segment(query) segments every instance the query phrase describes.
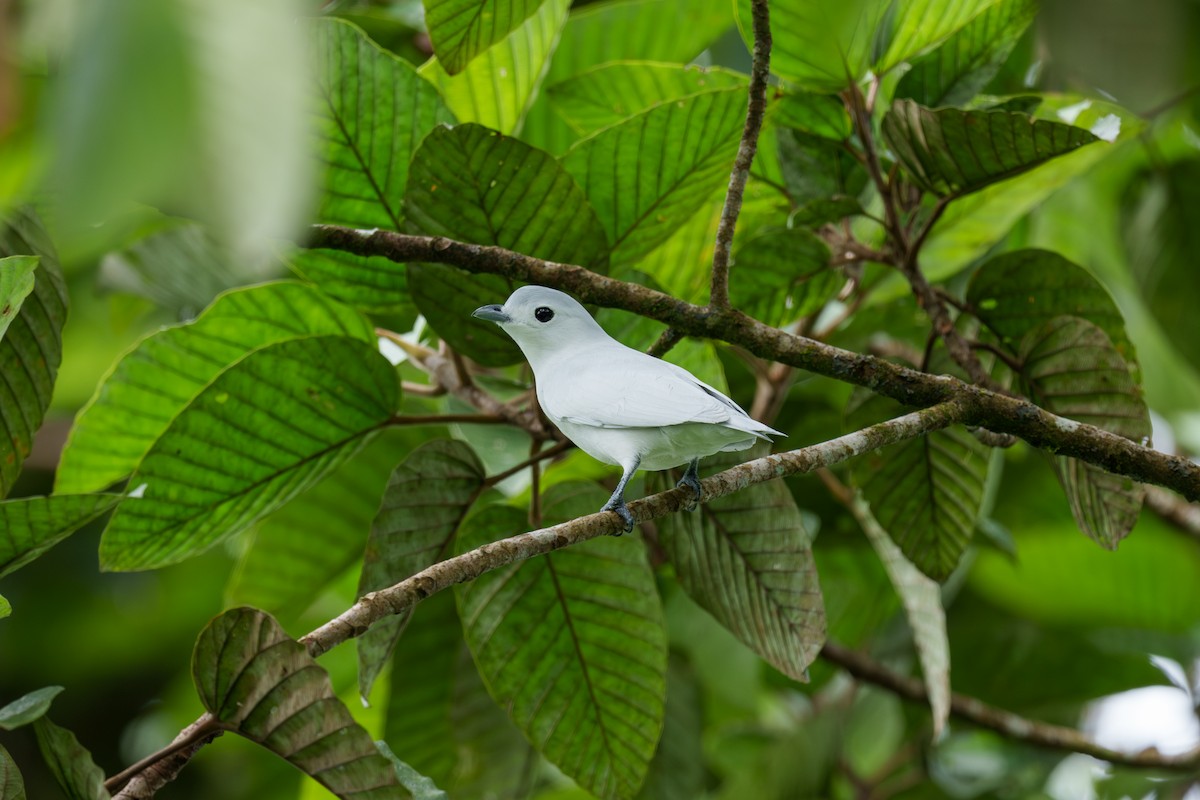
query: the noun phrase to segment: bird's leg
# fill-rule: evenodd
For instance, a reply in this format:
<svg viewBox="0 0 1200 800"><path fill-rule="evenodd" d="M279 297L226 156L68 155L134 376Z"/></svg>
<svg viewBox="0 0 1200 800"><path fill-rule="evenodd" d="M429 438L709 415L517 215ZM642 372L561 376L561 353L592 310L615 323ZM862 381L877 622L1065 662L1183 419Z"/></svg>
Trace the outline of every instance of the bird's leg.
<svg viewBox="0 0 1200 800"><path fill-rule="evenodd" d="M694 511L698 508L699 502L702 496L702 491L699 480L698 473L698 464L699 458L692 460L688 466L682 478L677 482L676 487L686 487L691 489L694 494L694 498L691 504L687 508L688 511Z"/></svg>
<svg viewBox="0 0 1200 800"><path fill-rule="evenodd" d="M636 472L641 460L637 458L630 467L625 468L622 476L616 488L610 498L600 510L605 511L613 511L625 522L624 532L632 531L634 524L633 516L626 506L623 496L624 490L628 482Z"/></svg>

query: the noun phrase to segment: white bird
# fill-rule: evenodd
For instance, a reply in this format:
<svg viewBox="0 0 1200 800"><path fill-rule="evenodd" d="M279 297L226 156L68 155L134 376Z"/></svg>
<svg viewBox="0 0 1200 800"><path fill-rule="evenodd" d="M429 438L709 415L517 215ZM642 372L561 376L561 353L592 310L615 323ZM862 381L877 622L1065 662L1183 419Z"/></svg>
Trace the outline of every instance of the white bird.
<svg viewBox="0 0 1200 800"><path fill-rule="evenodd" d="M755 420L729 398L680 367L624 345L609 336L579 302L561 291L533 285L516 289L503 305L486 305L474 311L472 316L497 323L515 341L533 368L538 400L547 417L575 444L598 461L621 467L623 474L613 494L601 510L611 510L623 519L627 532L634 524L623 497L625 486L638 470L664 470L687 463L687 470L677 485L692 488L697 502L702 498L697 469L699 459L721 451L739 451L751 447L756 441L783 434Z"/></svg>

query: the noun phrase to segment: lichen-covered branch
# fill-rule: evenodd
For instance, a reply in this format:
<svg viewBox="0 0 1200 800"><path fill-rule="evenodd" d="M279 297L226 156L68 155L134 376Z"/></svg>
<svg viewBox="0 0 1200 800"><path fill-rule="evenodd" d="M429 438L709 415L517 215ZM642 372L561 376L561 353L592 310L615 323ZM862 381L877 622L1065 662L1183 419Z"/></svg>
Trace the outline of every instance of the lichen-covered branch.
<svg viewBox="0 0 1200 800"><path fill-rule="evenodd" d="M739 346L757 356L870 389L910 406L923 407L956 399L966 407L965 423L1016 436L1036 447L1092 463L1111 472L1172 489L1191 501L1200 501L1200 467L1185 458L1164 454L1093 426L1058 417L1028 401L994 392L948 376L932 375L773 328L734 311L715 312L640 285L603 276L580 267L549 262L493 246L472 245L439 237L410 236L381 230L365 231L321 224L312 229L310 246L388 258L397 262L422 261L452 265L471 272L501 275L570 292L583 302L618 308L666 323L683 334L715 339Z"/></svg>
<svg viewBox="0 0 1200 800"><path fill-rule="evenodd" d="M729 272L731 249L745 188L757 149L757 144L766 110L766 101L771 45L768 0L751 0L752 26L754 40L747 115L742 136L732 170L717 231L711 271L710 307L724 311L730 308L729 289Z"/></svg>

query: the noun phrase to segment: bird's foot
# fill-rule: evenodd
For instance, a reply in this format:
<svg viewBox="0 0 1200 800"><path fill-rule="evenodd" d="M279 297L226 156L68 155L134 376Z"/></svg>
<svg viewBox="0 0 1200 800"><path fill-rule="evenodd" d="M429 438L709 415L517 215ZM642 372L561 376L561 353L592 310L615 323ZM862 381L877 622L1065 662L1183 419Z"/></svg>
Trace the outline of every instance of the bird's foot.
<svg viewBox="0 0 1200 800"><path fill-rule="evenodd" d="M676 487L679 488L685 487L691 489L694 495L693 499L686 508L687 511L695 511L699 506L700 501L702 497L702 490L697 471L698 462L693 461L689 466L681 479L677 482Z"/></svg>
<svg viewBox="0 0 1200 800"><path fill-rule="evenodd" d="M634 519L631 513L622 499L612 498L599 511L611 511L617 514L624 522L624 532L631 532L634 526ZM620 536L623 532L618 532L613 535Z"/></svg>

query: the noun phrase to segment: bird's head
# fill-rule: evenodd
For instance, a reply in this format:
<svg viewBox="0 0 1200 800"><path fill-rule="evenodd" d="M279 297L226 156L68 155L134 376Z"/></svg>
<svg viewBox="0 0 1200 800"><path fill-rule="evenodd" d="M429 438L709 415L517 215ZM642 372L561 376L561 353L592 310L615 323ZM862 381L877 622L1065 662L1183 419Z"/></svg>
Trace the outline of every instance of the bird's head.
<svg viewBox="0 0 1200 800"><path fill-rule="evenodd" d="M530 285L516 289L503 305L485 305L472 312L474 317L497 323L517 344L532 363L566 348L578 346L597 336L608 339L607 335L582 305L569 295L551 288Z"/></svg>

